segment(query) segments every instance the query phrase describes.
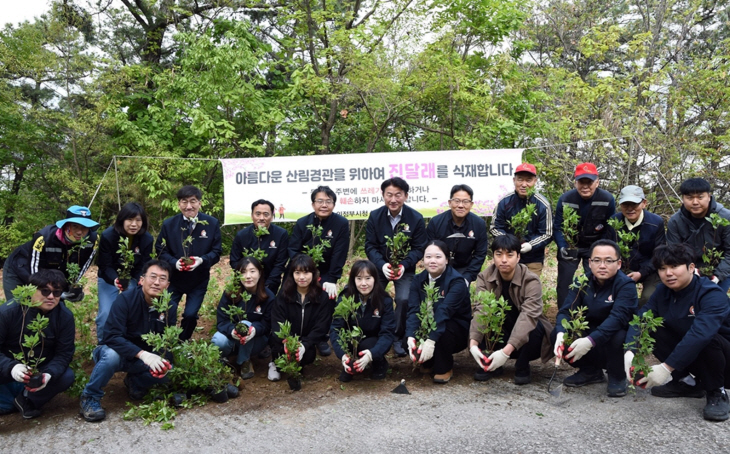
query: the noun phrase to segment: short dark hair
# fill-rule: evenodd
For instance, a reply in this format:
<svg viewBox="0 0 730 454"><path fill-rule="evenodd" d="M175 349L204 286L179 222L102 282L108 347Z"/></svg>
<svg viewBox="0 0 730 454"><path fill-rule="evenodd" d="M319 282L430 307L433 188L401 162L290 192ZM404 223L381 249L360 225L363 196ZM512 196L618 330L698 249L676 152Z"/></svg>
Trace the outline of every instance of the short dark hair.
<svg viewBox="0 0 730 454"><path fill-rule="evenodd" d="M274 212L274 207L273 203L267 200L261 199L254 201L251 206L251 211L253 212L256 206L261 205L268 205L270 208L273 215Z"/></svg>
<svg viewBox="0 0 730 454"><path fill-rule="evenodd" d="M521 249L521 244L519 240L515 235L509 234L503 234L495 237L491 244L491 249L492 253L498 250L504 250L508 252L515 252L520 255Z"/></svg>
<svg viewBox="0 0 730 454"><path fill-rule="evenodd" d="M148 225L148 216L142 205L136 202L128 202L122 207L117 216L113 228L121 236L126 236L126 233L124 229L124 221L135 217L140 216L142 220L142 226L136 235L142 236L147 231Z"/></svg>
<svg viewBox="0 0 730 454"><path fill-rule="evenodd" d="M317 194L321 192L323 192L334 201L332 202L336 203L337 199L337 197L335 193L329 186L325 186L321 185L322 186L319 186L313 190L310 196L312 203L314 203Z"/></svg>
<svg viewBox="0 0 730 454"><path fill-rule="evenodd" d="M63 272L57 269L45 269L41 268L37 272L30 276L29 283L39 289L45 288L50 284L55 289L59 289L65 292L68 288L68 285L66 277Z"/></svg>
<svg viewBox="0 0 730 454"><path fill-rule="evenodd" d="M431 240L433 241L429 241L424 249L425 253L425 249L432 245L437 247L444 253L447 260L447 263L450 259L450 250L447 244L444 242L440 240Z"/></svg>
<svg viewBox="0 0 730 454"><path fill-rule="evenodd" d="M381 191L384 192L387 187L392 186L399 188L407 194L409 191L409 186L407 182L403 179L399 177L394 177L384 181L381 185Z"/></svg>
<svg viewBox="0 0 730 454"><path fill-rule="evenodd" d="M688 195L702 193L706 192L711 194L712 190L709 182L702 178L689 178L683 182L680 186L679 191L681 195Z"/></svg>
<svg viewBox="0 0 730 454"><path fill-rule="evenodd" d="M652 263L657 270L663 266L672 266L684 265L688 267L690 264L695 263L696 255L694 251L689 245L682 243L674 243L657 247L653 252Z"/></svg>
<svg viewBox="0 0 730 454"><path fill-rule="evenodd" d="M619 248L618 244L611 240L605 239L599 239L593 243L590 247L589 252L589 257L591 257L594 249L600 246L607 246L611 247L615 250L617 258L620 260L621 258L620 248Z"/></svg>
<svg viewBox="0 0 730 454"><path fill-rule="evenodd" d="M465 184L457 184L452 187L450 193L450 197L453 197L456 192L463 191L469 194L470 197L473 198L473 191L471 187Z"/></svg>
<svg viewBox="0 0 730 454"><path fill-rule="evenodd" d="M142 272L141 270L141 275L146 275L148 269L152 267L152 266L156 266L162 270L167 272L169 277L172 273L172 265L165 261L156 259L151 259L143 265Z"/></svg>
<svg viewBox="0 0 730 454"><path fill-rule="evenodd" d="M202 193L200 189L195 186L191 185L185 185L177 192L176 196L178 200L195 196L198 200L202 200Z"/></svg>

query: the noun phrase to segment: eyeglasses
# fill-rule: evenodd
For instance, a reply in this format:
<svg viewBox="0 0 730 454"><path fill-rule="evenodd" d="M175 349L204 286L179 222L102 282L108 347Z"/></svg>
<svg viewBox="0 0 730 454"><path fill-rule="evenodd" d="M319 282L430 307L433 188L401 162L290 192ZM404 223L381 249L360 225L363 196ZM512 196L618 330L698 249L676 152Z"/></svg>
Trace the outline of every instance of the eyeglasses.
<svg viewBox="0 0 730 454"><path fill-rule="evenodd" d="M166 283L168 281L168 277L155 275L154 274L149 276L145 275L144 277L149 280L153 282L158 281L162 284Z"/></svg>
<svg viewBox="0 0 730 454"><path fill-rule="evenodd" d="M317 199L313 202L318 205L322 205L327 206L334 205L334 201L330 199Z"/></svg>
<svg viewBox="0 0 730 454"><path fill-rule="evenodd" d="M450 199L449 202L453 203L453 204L458 206L459 205L469 206L470 205L473 203L472 200L466 199Z"/></svg>
<svg viewBox="0 0 730 454"><path fill-rule="evenodd" d="M589 261L595 265L605 264L606 265L611 265L619 261L619 259L605 259L593 258Z"/></svg>
<svg viewBox="0 0 730 454"><path fill-rule="evenodd" d="M62 290L58 290L56 289L52 290L48 288L39 288L38 290L40 291L42 296L45 297L49 296L52 293L55 298L57 298L61 296L63 292Z"/></svg>

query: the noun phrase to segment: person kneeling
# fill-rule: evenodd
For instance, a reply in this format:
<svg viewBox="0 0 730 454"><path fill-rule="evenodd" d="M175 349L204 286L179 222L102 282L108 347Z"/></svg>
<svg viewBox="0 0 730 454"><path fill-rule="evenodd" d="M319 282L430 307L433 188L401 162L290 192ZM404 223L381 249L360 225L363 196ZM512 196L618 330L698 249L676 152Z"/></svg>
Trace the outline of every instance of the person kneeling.
<svg viewBox="0 0 730 454"><path fill-rule="evenodd" d="M730 385L730 306L727 295L708 278L695 275L695 266L693 262L693 251L685 244L681 243L658 247L654 252L653 263L657 269L661 282L647 304L640 309L639 316L651 310L654 317L663 317L662 325L651 335L654 339L653 354L662 363L653 367L646 377L636 380L636 384L644 388L652 388L652 395L657 388L674 389L678 392L689 387L684 382L672 381L672 375L682 378L689 372L695 375L699 382L698 387L706 392L706 405L703 410L704 419L712 421L723 421L729 418L730 406L725 388ZM626 376L631 380L631 369L634 353L630 350L624 354ZM631 326L626 337L627 344L633 342L637 336L636 328Z"/></svg>
<svg viewBox="0 0 730 454"><path fill-rule="evenodd" d="M96 364L82 393L80 401L80 413L86 421L101 421L107 416L99 401L104 395L103 389L115 373L119 371L127 372L124 383L132 400L141 400L151 387L167 382L166 374L172 367L170 361L153 352L151 347L141 337L148 333L163 333L166 326L165 314L152 309L153 300L161 296L168 287L172 267L166 262L151 259L143 268L138 287L126 292L120 293L113 305L104 327L104 336L101 344L93 351L93 358Z"/></svg>
<svg viewBox="0 0 730 454"><path fill-rule="evenodd" d="M542 289L539 277L528 269L527 265L520 263L521 242L514 235L508 234L495 237L491 247L495 262L477 276L477 292L485 291L493 293L496 298L502 297L509 305L502 328L502 333L509 334L506 342L499 342L495 348L499 348L487 358L482 351L479 344L484 345L485 328L478 320L483 311L477 306L470 327L470 351L480 369L474 375L474 380L483 381L503 374L503 366L509 358L516 359L514 383L520 385L530 383L530 361L542 357L544 362L552 358L549 334L553 328L543 313Z"/></svg>
<svg viewBox="0 0 730 454"><path fill-rule="evenodd" d="M344 370L340 373L339 380L343 382L351 381L355 373L362 373L371 362L372 364L372 379L385 379L389 365L384 355L388 352L395 339L395 317L392 300L380 285L377 267L369 260L359 260L352 265L347 286L341 293L338 300L338 306L344 298L353 298L355 303L360 303L359 308L346 320L341 316L337 316L340 309L336 309L330 332L331 343L337 356L341 359ZM350 358L344 351L345 345L348 350L352 350L352 344L341 338L340 330L352 329L357 326L361 334L354 358Z"/></svg>

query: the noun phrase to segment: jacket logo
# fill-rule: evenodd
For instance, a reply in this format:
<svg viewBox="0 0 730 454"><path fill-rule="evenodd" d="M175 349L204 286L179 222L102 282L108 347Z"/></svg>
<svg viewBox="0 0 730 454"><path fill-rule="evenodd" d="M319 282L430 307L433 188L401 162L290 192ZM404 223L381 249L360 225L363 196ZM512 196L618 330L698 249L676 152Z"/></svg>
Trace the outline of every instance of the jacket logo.
<svg viewBox="0 0 730 454"><path fill-rule="evenodd" d="M605 302L608 304L613 304L613 299L612 295L609 295Z"/></svg>
<svg viewBox="0 0 730 454"><path fill-rule="evenodd" d="M332 238L332 230L328 230L327 233L326 237L328 238Z"/></svg>
<svg viewBox="0 0 730 454"><path fill-rule="evenodd" d="M380 314L378 309L375 309L373 313L373 317L380 317Z"/></svg>
<svg viewBox="0 0 730 454"><path fill-rule="evenodd" d="M257 314L261 314L261 306L259 305L257 305L254 312Z"/></svg>
<svg viewBox="0 0 730 454"><path fill-rule="evenodd" d="M689 311L689 315L693 317L695 316L695 313L694 306L690 306Z"/></svg>
<svg viewBox="0 0 730 454"><path fill-rule="evenodd" d="M204 230L202 230L200 234L200 238L207 238L207 232Z"/></svg>
<svg viewBox="0 0 730 454"><path fill-rule="evenodd" d="M269 245L270 248L276 248L276 244L275 241L272 240Z"/></svg>
<svg viewBox="0 0 730 454"><path fill-rule="evenodd" d="M441 296L444 297L445 296L445 292L443 289L441 292Z"/></svg>
<svg viewBox="0 0 730 454"><path fill-rule="evenodd" d="M595 228L596 231L600 231L603 230L604 226L603 224L598 224Z"/></svg>
<svg viewBox="0 0 730 454"><path fill-rule="evenodd" d="M468 237L472 238L474 237L474 233L473 230L470 230L468 233Z"/></svg>
<svg viewBox="0 0 730 454"><path fill-rule="evenodd" d="M160 322L164 322L165 320L165 313L163 312L164 313L160 313L158 319Z"/></svg>
<svg viewBox="0 0 730 454"><path fill-rule="evenodd" d="M410 229L408 224L402 224L403 226L403 232L410 232Z"/></svg>
<svg viewBox="0 0 730 454"><path fill-rule="evenodd" d="M136 247L134 251L135 254L140 254L140 250L139 247Z"/></svg>

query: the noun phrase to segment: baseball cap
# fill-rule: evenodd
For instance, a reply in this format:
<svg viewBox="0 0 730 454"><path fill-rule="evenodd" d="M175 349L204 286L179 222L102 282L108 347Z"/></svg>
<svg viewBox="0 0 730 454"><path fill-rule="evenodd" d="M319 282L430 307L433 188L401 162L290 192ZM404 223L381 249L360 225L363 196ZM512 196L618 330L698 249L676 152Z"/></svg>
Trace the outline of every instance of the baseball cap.
<svg viewBox="0 0 730 454"><path fill-rule="evenodd" d="M587 163L582 163L577 165L575 169L574 175L574 179L578 180L582 178L587 178L595 181L598 177L598 173L595 165L592 163L585 162Z"/></svg>
<svg viewBox="0 0 730 454"><path fill-rule="evenodd" d="M517 167L514 172L516 174L522 172L529 173L535 176L537 176L536 169L534 165L527 163L523 163L518 166Z"/></svg>
<svg viewBox="0 0 730 454"><path fill-rule="evenodd" d="M98 227L99 223L91 219L91 210L87 207L74 205L74 206L69 207L66 213L66 218L58 221L56 225L60 230L66 223L71 222L81 225L88 228Z"/></svg>
<svg viewBox="0 0 730 454"><path fill-rule="evenodd" d="M620 192L618 200L619 205L625 202L629 202L638 203L642 202L645 198L644 192L642 188L634 185L630 185L623 188Z"/></svg>

